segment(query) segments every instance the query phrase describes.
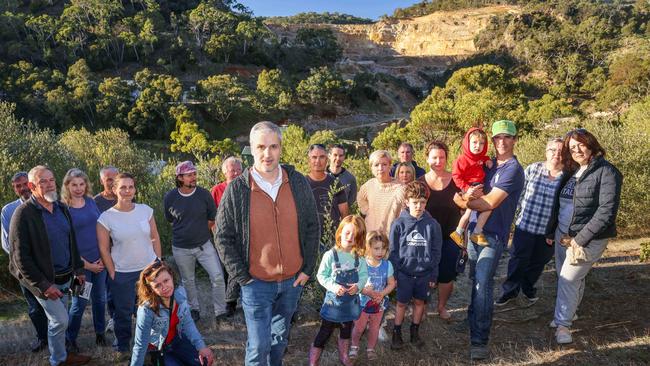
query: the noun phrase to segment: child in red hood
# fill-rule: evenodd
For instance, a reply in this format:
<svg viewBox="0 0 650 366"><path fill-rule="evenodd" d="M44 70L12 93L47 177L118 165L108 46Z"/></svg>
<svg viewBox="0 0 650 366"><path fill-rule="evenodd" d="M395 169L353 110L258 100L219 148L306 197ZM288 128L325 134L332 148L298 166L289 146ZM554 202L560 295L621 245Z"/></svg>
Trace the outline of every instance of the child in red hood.
<svg viewBox="0 0 650 366"><path fill-rule="evenodd" d="M487 155L488 145L488 140L487 135L481 128L470 128L463 138L462 147L463 151L461 155L454 161L452 169L452 177L456 185L466 193L472 187L482 185L485 177L484 166L491 168L493 163ZM483 227L490 215L492 211L483 211L478 216L476 226L471 236L470 240L480 245L485 246L489 244L482 232ZM471 210L467 209L461 218L455 231L449 235L455 243L462 248L465 248L463 234L470 218Z"/></svg>

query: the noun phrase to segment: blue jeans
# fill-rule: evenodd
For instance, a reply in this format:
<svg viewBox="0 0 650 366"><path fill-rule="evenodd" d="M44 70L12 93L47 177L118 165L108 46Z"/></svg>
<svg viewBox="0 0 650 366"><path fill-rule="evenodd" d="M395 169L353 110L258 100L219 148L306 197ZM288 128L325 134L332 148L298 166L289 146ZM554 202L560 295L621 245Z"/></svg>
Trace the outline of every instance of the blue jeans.
<svg viewBox="0 0 650 366"><path fill-rule="evenodd" d="M48 339L48 346L50 354L49 361L52 366L56 366L65 361L67 357L65 345L65 333L68 326L68 312L67 310L69 283L62 285L56 285L64 295L61 299L54 300L37 298L37 300L42 307L48 319L48 329L47 333Z"/></svg>
<svg viewBox="0 0 650 366"><path fill-rule="evenodd" d="M554 250L553 245L547 245L545 235L535 234L516 228L514 233L508 265L508 273L506 281L502 285L503 292L501 296L505 299L513 298L517 296L520 290L529 298L535 297L536 293L535 285L543 271L545 266L553 256Z"/></svg>
<svg viewBox="0 0 650 366"><path fill-rule="evenodd" d="M198 350L197 351L186 336L177 334L169 345L165 346L163 354L164 356L164 362L165 366L200 366Z"/></svg>
<svg viewBox="0 0 650 366"><path fill-rule="evenodd" d="M500 259L507 242L493 235L484 233L490 245L483 247L469 241L468 254L470 266L470 277L472 280L471 302L468 308L468 316L470 327L470 339L472 345L487 345L488 343L493 314L493 298L494 276Z"/></svg>
<svg viewBox="0 0 650 366"><path fill-rule="evenodd" d="M115 340L112 345L120 352L126 352L131 349L132 323L132 318L135 309L136 293L136 283L139 277L141 270L134 272L115 272L115 279L109 279L110 290L111 288L113 302L115 306L114 315L114 328Z"/></svg>
<svg viewBox="0 0 650 366"><path fill-rule="evenodd" d="M96 334L103 334L105 326L106 283L107 272L104 270L98 273L94 273L85 269L86 281L94 284L91 290L92 310L94 329ZM73 295L71 307L69 313L69 325L66 334L67 341L76 341L79 331L84 311L89 300Z"/></svg>
<svg viewBox="0 0 650 366"><path fill-rule="evenodd" d="M288 341L288 336L291 324L291 319L297 307L298 302L302 290L302 286L293 287L294 277L280 282L270 282L254 279L252 283L241 287L242 305L245 317L248 334L246 349L245 364L249 366L282 365L282 360Z"/></svg>
<svg viewBox="0 0 650 366"><path fill-rule="evenodd" d="M20 285L21 290L28 305L28 314L31 321L36 331L38 340L47 341L48 333L47 334L48 326L48 320L44 310L40 304L35 296L24 286Z"/></svg>

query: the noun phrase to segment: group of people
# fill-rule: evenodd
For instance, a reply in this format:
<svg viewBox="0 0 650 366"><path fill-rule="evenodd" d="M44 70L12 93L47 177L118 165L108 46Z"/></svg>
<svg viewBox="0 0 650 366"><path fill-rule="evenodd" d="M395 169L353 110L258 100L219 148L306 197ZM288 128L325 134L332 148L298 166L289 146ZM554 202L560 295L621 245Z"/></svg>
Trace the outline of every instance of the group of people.
<svg viewBox="0 0 650 366"><path fill-rule="evenodd" d="M273 122L259 122L251 129L249 138L254 164L245 170L238 158L227 158L221 167L226 180L209 190L197 186L196 168L189 160L176 165L176 188L164 195L164 216L172 225L172 254L183 286L179 288L173 268L161 260L163 254L152 208L134 201L136 178L113 167L102 168L100 177L104 190L91 199L91 185L85 172L72 168L64 177L59 200L54 173L43 165L12 177L12 185L19 198L2 209L2 245L10 256L10 271L20 282L38 338L32 350L49 348L51 365L83 365L90 359L80 354L77 339L85 306L91 301L97 345L105 345L106 305L114 328L117 357L134 365L163 360L165 365L210 365L215 359L195 325L201 318L195 278L196 261L208 272L215 321L220 322L233 315L240 300L247 328L246 365L280 365L287 346L292 320L305 285L314 276L327 293L320 309L321 324L309 350L309 365L318 365L322 350L337 327L340 363L350 366L360 355L360 338L367 332L367 359L375 360L377 340L384 327L389 294L396 289L397 300L390 347L395 350L403 349L402 326L409 303L414 305L408 341L418 347L425 343L418 330L433 289L437 290L437 312L444 321L452 318L446 307L456 280L468 261L472 288L468 316L471 359L486 359L494 306L505 306L522 292L529 305L538 300L535 284L554 253L559 283L553 320L558 344L573 342L570 329L583 294L585 277L616 233L615 222L622 182L622 174L604 158L605 152L591 133L581 128L546 143L546 159L522 169L514 153L518 133L513 121L495 121L489 133L477 127L468 131L463 140L461 154L448 172L448 147L438 140L426 146L428 172L415 164L413 147L406 142L398 147L399 161L394 163L388 150L373 151L368 161L374 177L357 188L356 177L344 168L345 147L315 144L308 148L309 173L304 175L282 161L282 131ZM507 276L501 296L493 300L494 276L504 250L511 250ZM490 142L494 145L495 158L486 157ZM361 215L350 215L356 202ZM130 319L137 316L134 336ZM516 227L508 247L513 220ZM68 311L68 294L73 300Z"/></svg>

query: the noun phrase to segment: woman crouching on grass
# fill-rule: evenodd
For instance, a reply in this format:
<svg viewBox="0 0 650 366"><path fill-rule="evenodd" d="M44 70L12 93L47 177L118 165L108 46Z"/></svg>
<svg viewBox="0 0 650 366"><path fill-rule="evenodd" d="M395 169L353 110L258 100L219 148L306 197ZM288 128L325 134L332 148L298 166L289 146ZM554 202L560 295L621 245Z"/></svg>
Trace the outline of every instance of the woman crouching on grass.
<svg viewBox="0 0 650 366"><path fill-rule="evenodd" d="M212 352L205 344L191 316L185 290L181 287L175 289L173 270L158 259L142 271L137 286L137 291L139 303L133 352L131 359L131 366L140 366L144 364L147 355L150 360L148 364L169 366L184 365L195 366L200 365L205 366L212 365L214 358Z"/></svg>

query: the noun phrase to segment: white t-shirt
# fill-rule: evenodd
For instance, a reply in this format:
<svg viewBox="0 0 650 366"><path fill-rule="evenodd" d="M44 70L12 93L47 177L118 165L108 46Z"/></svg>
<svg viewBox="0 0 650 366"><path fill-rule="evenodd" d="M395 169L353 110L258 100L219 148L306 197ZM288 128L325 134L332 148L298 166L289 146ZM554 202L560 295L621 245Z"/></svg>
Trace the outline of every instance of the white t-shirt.
<svg viewBox="0 0 650 366"><path fill-rule="evenodd" d="M136 204L134 210L127 212L123 212L118 210L113 207L102 213L97 221L108 230L112 241L111 256L114 263L116 272L134 272L143 270L145 267L154 261L156 257L151 240L151 233L149 221L153 214L153 209L145 204Z"/></svg>

